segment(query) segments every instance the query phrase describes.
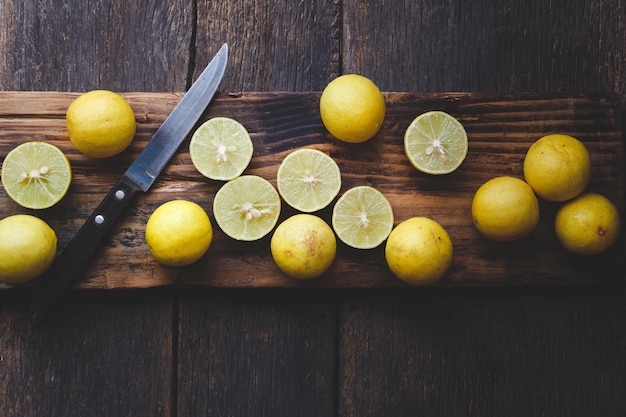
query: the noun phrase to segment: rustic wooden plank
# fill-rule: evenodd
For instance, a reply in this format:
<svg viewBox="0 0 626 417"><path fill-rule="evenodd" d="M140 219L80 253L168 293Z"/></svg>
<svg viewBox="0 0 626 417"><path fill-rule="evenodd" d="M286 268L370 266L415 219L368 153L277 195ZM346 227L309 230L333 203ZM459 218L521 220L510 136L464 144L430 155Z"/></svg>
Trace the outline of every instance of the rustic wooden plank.
<svg viewBox="0 0 626 417"><path fill-rule="evenodd" d="M424 92L463 91L518 92L523 91L554 92L607 91L625 93L626 87L623 82L624 71L621 53L626 45L623 8L619 0L573 1L554 1L548 4L540 0L495 1L483 3L429 0L393 2L365 2L358 0L343 0L343 73L356 72L371 77L384 91L417 91Z"/></svg>
<svg viewBox="0 0 626 417"><path fill-rule="evenodd" d="M335 353L336 345L336 297L326 292L280 292L265 289L232 291L221 289L183 289L181 293L178 354L178 410L181 415L258 415L267 416L290 415L296 410L299 416L333 416L337 366Z"/></svg>
<svg viewBox="0 0 626 417"><path fill-rule="evenodd" d="M624 398L624 321L626 294L622 285L607 290L593 286L576 290L539 288L475 289L396 289L347 292L340 311L340 378L338 415L346 417L385 415L404 416L427 415L466 416L502 415L513 416L559 416L618 415L626 413ZM591 91L612 92L626 98L624 58L626 43L626 15L622 0L572 1L506 0L464 2L444 0L396 1L392 2L344 0L343 71L367 74L386 91L440 92L444 91L519 92L568 92Z"/></svg>
<svg viewBox="0 0 626 417"><path fill-rule="evenodd" d="M86 413L95 416L170 415L174 396L172 358L173 334L171 330L173 306L170 293L160 289L138 292L74 292L64 301L59 310L39 327L35 327L29 319L30 291L1 292L0 300L0 365L1 415L42 416L82 416Z"/></svg>
<svg viewBox="0 0 626 417"><path fill-rule="evenodd" d="M539 293L526 290L495 289L453 290L432 289L410 290L401 295L386 289L379 293L353 292L340 311L341 320L339 414L346 417L385 415L404 416L427 415L477 416L494 415L565 415L569 416L612 415L626 409L626 398L622 395L626 380L623 370L626 363L623 353L626 324L621 318L626 314L623 293L605 288L599 291L563 289Z"/></svg>
<svg viewBox="0 0 626 417"><path fill-rule="evenodd" d="M183 288L178 295L177 392L177 415L329 416L334 415L336 394L337 357L336 352L337 334L336 301L332 294L273 289L235 290ZM197 2L196 61L195 76L208 58L206 52L223 42L229 43L229 64L220 88L225 92L276 91L317 91L339 72L341 63L340 23L341 2L320 0L297 2L286 0L263 0L252 2ZM189 278L200 279L213 275L202 269L180 272L180 283ZM201 195L215 189L216 184L201 184ZM238 278L239 270L232 270L231 277ZM210 200L202 196L202 204L210 204ZM190 197L185 192L176 195Z"/></svg>
<svg viewBox="0 0 626 417"><path fill-rule="evenodd" d="M61 309L40 327L33 328L29 320L30 290L2 292L0 300L0 415L43 416L170 416L174 414L175 397L173 360L175 351L173 327L175 304L170 290L115 292L106 291L72 292L61 304ZM106 88L118 91L183 91L188 83L195 14L192 2L165 1L133 2L115 0L83 2L49 2L0 0L0 91L86 91L98 88ZM32 126L33 138L42 138L46 131L45 126ZM52 116L59 122L63 117Z"/></svg>
<svg viewBox="0 0 626 417"><path fill-rule="evenodd" d="M376 374L385 370L387 352L399 346L420 346L424 353L409 352L408 357L425 358L416 367L402 366L402 355L398 354L393 374L376 391L354 388L339 393L337 415L372 415L377 403L369 410L365 407L377 399L402 415L415 415L415 410L429 407L437 415L447 408L449 415L480 415L504 409L506 400L520 407L506 407L506 415L555 414L583 415L590 414L609 415L622 414L626 406L620 402L623 375L606 368L606 363L616 358L614 365L617 371L624 369L620 353L612 349L624 345L622 321L615 318L623 315L623 297L592 294L570 301L557 294L534 296L525 294L493 303L501 294L493 293L487 299L465 290L457 298L448 291L425 293L430 306L444 305L424 323L423 316L414 314L421 298L401 297L405 289L397 291L368 293L375 299L359 299L345 307L356 310L343 316L341 339L350 331L367 331L356 343L371 343L348 352L360 368L358 385L373 387ZM581 1L575 2L523 0L509 2L379 2L345 1L341 12L352 35L345 43L366 39L357 49L345 47L345 55L332 60L334 66L345 64L344 69L365 72L373 76L388 91L620 91L623 98L625 85L623 81L624 21L620 0ZM186 75L186 69L171 67L154 80L145 77L144 85L135 80L119 81L116 74L124 73L124 65L141 68L142 74L155 70L144 64L148 59L165 66L179 57L186 57L186 42L163 44L172 33L190 26L176 26L179 4L169 7L168 24L136 24L145 45L136 48L128 27L121 41L113 46L119 53L111 54L103 43L93 48L94 32L102 31L102 26L92 21L73 34L54 21L67 15L75 4L42 11L40 2L3 2L29 16L29 24L21 25L9 8L0 21L0 29L14 25L27 28L21 36L0 37L1 44L11 44L0 65L10 62L0 73L3 89L80 91L96 86L118 85L124 91L178 91L184 89L179 77ZM3 340L16 341L22 359L39 352L41 363L58 363L57 368L67 367L80 384L91 380L71 365L79 355L87 366L95 364L84 359L92 350L82 348L78 340L93 332L106 341L112 334L95 326L106 319L98 318L75 330L74 342L66 361L56 361L56 353L28 348L34 343L29 332L24 338L19 329L3 334ZM249 73L230 72L224 85L228 90L273 91L283 82L271 77L266 65L274 55L296 57L297 53L276 52L268 48L249 61L243 52L238 63ZM197 38L207 40L224 30L238 39L260 38L270 41L283 34L273 30L276 19L269 18L261 5L245 21L201 23ZM413 384L401 376L434 375L440 364L427 359L444 355L452 364L446 383L433 388L434 396L414 398L423 385ZM493 364L511 391L506 391L502 401L490 392L503 392L502 386L482 382L493 377L491 372L463 372L462 363L477 357L487 360L479 366ZM233 333L241 329L272 329L270 320L255 321L254 312L231 309L229 323L234 329L228 340L236 341ZM33 392L31 397L14 397L23 404L36 402L39 395L52 395L36 382L36 374L29 373L12 380ZM484 335L480 343L462 344L462 354L449 342L460 329L450 317L466 318L460 331ZM108 77L100 78L85 68L90 59L112 61L118 54L129 58L106 72ZM23 319L25 312L18 299L3 305L3 322ZM309 76L306 65L299 73L292 69L279 72L297 90L303 91L303 79ZM93 416L104 410L114 398L95 390L90 394ZM551 366L550 383L542 384L544 375L539 368L525 374L526 366L545 356L546 340L549 344L547 359L537 364ZM134 309L124 309L116 320L138 320L151 316L140 304ZM233 2L198 2L210 4L219 19L227 9L239 7L249 9L250 5L225 5ZM120 405L115 415L125 415L146 403L145 392L137 389L143 400L127 407ZM102 310L100 305L74 305L77 315ZM52 415L63 404L50 399L48 409L37 414ZM527 403L510 397L511 392L530 392ZM606 371L603 377L586 378L584 369ZM510 343L511 337L521 343L525 360L517 360L518 345ZM330 62L332 57L325 51L317 55L320 65ZM424 343L423 329L442 343ZM74 75L66 76L63 68L78 61ZM571 394L572 404L581 405L578 412L563 400L563 394ZM470 409L487 412L461 412L477 402L476 398L483 399L481 405ZM42 66L51 62L47 72L33 70L30 64ZM251 361L257 369L270 369L261 364L259 356ZM246 54L262 45L258 41L248 44ZM192 326L206 326L213 317L205 316L205 322L195 321ZM425 12L420 25L416 24L415 11ZM312 90L319 90L324 84L314 77ZM262 291L250 296L255 300L263 300L266 294ZM595 347L575 348L580 339ZM279 14L286 5L265 8ZM291 324L283 322L275 333L283 332ZM356 54L361 56L360 64L347 58ZM119 353L113 354L124 363L129 359ZM142 334L149 335L153 330L146 324ZM321 41L307 33L301 39ZM115 380L103 389L115 391ZM291 409L298 410L308 407L293 403ZM352 406L359 409L360 414L349 414ZM494 353L483 354L487 343ZM245 380L243 371L242 378L225 378L235 382ZM136 17L151 16L143 9ZM80 78L93 80L93 84L83 84ZM248 398L246 388L237 399ZM271 305L260 305L260 311L271 309ZM445 25L440 24L447 15L451 21ZM484 305L484 315L474 313ZM329 30L320 22L320 33ZM146 375L149 371L137 368L139 374ZM162 316L156 315L154 322L162 322ZM570 371L568 365L584 367ZM219 43L201 43L200 48ZM137 325L126 332L141 330ZM12 298L13 291L1 294ZM162 20L166 14L156 10ZM506 303L517 302L515 309ZM80 61L66 55L83 57ZM106 312L115 316L115 308ZM274 338L276 346L285 346ZM312 17L308 8L302 12ZM273 67L281 68L277 59ZM53 340L47 346L60 344ZM227 362L237 364L239 358ZM113 345L108 352L117 352ZM69 328L77 322L67 322ZM58 337L62 341L67 331ZM294 322L305 322L295 317ZM389 332L387 326L396 326ZM221 350L228 351L226 343Z"/></svg>
<svg viewBox="0 0 626 417"><path fill-rule="evenodd" d="M175 1L146 3L97 0L89 3L73 2L62 7L40 4L35 1L29 0L17 3L2 1L4 19L0 20L0 46L3 56L0 66L0 84L3 90L22 90L88 91L92 89L103 88L119 91L156 91L181 91L186 87L193 41L194 9L192 4L181 5Z"/></svg>
<svg viewBox="0 0 626 417"><path fill-rule="evenodd" d="M303 2L263 0L238 4L230 2L198 2L197 9L198 20L195 76L197 76L209 58L206 53L226 41L229 45L229 64L221 84L226 91L318 91L329 81L339 74L341 67L341 24L342 6L341 1L314 0Z"/></svg>
<svg viewBox="0 0 626 417"><path fill-rule="evenodd" d="M522 166L525 152L534 141L546 133L563 132L579 137L588 147L592 156L592 179L589 189L607 195L621 210L624 202L623 149L619 97L608 95L550 95L528 94L495 95L472 93L386 93L387 115L382 131L370 142L356 146L335 140L326 133L318 114L319 93L244 93L235 97L222 93L216 97L203 119L221 115L234 117L248 128L255 144L255 154L246 174L260 175L275 184L277 168L285 155L299 147L314 147L330 154L339 164L342 174L342 191L362 183L375 186L387 196L394 210L396 223L416 215L432 217L448 229L455 247L452 269L437 285L450 286L487 285L557 285L616 281L624 272L623 240L602 256L586 258L569 255L558 245L552 225L556 205L543 202L541 223L529 238L510 244L496 243L481 237L472 224L470 210L473 193L484 182L497 175L523 176ZM127 288L179 284L227 287L366 287L404 285L390 274L384 261L383 246L371 251L353 250L340 243L337 258L327 274L311 283L293 280L280 273L269 255L269 236L257 242L237 242L224 235L217 226L213 246L200 262L185 268L163 267L152 258L145 243L143 233L148 216L160 204L173 198L186 198L199 202L212 216L212 198L223 182L205 180L192 166L185 144L148 194L142 195L92 262L79 286L85 288ZM0 150L5 154L18 143L39 138L56 144L67 153L73 166L74 180L69 195L55 208L41 213L58 232L62 248L92 209L131 162L179 98L177 94L143 93L125 94L138 116L138 135L130 150L112 160L94 160L83 156L73 149L66 136L62 113L76 93L48 93L37 103L39 93L9 93L0 94L3 128L0 134ZM404 155L402 141L404 130L416 115L431 109L443 109L458 117L467 129L470 143L467 159L459 170L447 176L422 175L412 167ZM0 206L5 213L23 212L4 194ZM318 214L330 223L329 207ZM295 212L284 205L282 219ZM14 101L23 101L23 106L11 107Z"/></svg>

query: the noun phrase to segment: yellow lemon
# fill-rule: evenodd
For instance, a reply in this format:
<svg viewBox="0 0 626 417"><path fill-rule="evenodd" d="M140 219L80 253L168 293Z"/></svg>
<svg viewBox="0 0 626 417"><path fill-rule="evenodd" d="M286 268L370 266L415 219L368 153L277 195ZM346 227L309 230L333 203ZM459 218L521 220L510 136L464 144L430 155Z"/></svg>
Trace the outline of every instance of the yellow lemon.
<svg viewBox="0 0 626 417"><path fill-rule="evenodd" d="M145 234L146 241L155 259L163 264L171 266L183 266L191 264L200 259L208 250L212 242L213 232L210 220L205 210L196 203L184 200L172 200L161 205L152 213L147 222Z"/></svg>
<svg viewBox="0 0 626 417"><path fill-rule="evenodd" d="M452 262L453 254L453 245L448 233L438 222L426 217L414 217L400 223L393 229L388 238L385 248L385 256L388 266L394 275L406 283L413 285L424 285L433 283L440 279L448 270Z"/></svg>
<svg viewBox="0 0 626 417"><path fill-rule="evenodd" d="M613 203L604 196L594 193L586 193L566 203L558 210L555 220L555 231L560 242L567 250L580 255L595 255L603 252L613 245L619 236L621 228L621 222L619 212Z"/></svg>
<svg viewBox="0 0 626 417"><path fill-rule="evenodd" d="M538 223L540 214L538 201L531 187L521 179L509 176L494 177L482 185L475 193L472 203L472 216L475 227L485 236L494 240L506 242L521 239L530 233Z"/></svg>
<svg viewBox="0 0 626 417"><path fill-rule="evenodd" d="M10 216L0 220L0 279L10 283L22 283L33 280L45 272L51 265L55 258L57 250L57 237L55 232L46 222L32 215L20 214Z"/></svg>
<svg viewBox="0 0 626 417"><path fill-rule="evenodd" d="M320 112L323 123L329 132L338 139L346 142L357 143L369 140L377 133L382 125L386 109L384 98L376 84L366 77L355 74L346 74L338 77L329 83L322 93L320 100Z"/></svg>
<svg viewBox="0 0 626 417"><path fill-rule="evenodd" d="M330 267L336 255L336 238L330 226L323 219L311 214L296 214L282 222L276 229L272 237L270 244L272 256L277 266L288 276L298 279L312 279L318 277Z"/></svg>
<svg viewBox="0 0 626 417"><path fill-rule="evenodd" d="M524 176L526 181L538 195L546 200L559 202L568 200L577 196L585 189L589 182L591 171L591 164L589 152L581 141L571 136L560 134L551 134L543 137L536 141L528 150L524 160Z"/></svg>
<svg viewBox="0 0 626 417"><path fill-rule="evenodd" d="M126 100L117 93L106 90L93 90L78 97L69 106L66 115L66 123L69 137L73 145L83 154L96 158L106 158L119 154L129 146L135 136L136 128L136 122L133 110Z"/></svg>

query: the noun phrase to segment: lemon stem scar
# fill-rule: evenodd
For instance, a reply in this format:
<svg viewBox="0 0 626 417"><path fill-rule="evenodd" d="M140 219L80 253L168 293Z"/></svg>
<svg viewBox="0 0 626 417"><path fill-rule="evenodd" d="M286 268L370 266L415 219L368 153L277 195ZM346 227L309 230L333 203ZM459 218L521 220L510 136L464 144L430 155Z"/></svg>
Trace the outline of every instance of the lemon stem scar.
<svg viewBox="0 0 626 417"><path fill-rule="evenodd" d="M43 180L45 175L49 173L51 169L47 165L43 165L38 169L31 170L30 172L24 172L19 175L17 179L18 183L34 181Z"/></svg>
<svg viewBox="0 0 626 417"><path fill-rule="evenodd" d="M235 206L235 210L239 212L245 219L246 221L257 220L266 215L271 216L273 212L270 208L264 209L257 209L253 204L249 203L245 203L240 205Z"/></svg>

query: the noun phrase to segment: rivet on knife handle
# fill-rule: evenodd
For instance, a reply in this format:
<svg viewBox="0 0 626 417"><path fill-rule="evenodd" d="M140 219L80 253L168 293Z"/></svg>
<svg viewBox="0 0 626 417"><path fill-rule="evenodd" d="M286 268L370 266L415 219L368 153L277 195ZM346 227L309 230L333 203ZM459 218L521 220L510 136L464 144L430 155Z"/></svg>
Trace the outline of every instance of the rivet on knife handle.
<svg viewBox="0 0 626 417"><path fill-rule="evenodd" d="M70 242L48 271L38 279L34 291L30 315L35 323L40 323L85 266L113 225L138 191L146 192L163 169L204 112L216 91L225 71L229 46L225 43L173 110L117 184L108 194Z"/></svg>
<svg viewBox="0 0 626 417"><path fill-rule="evenodd" d="M117 219L129 204L135 194L141 190L124 176L108 194L55 261L51 268L37 281L39 285L35 288L31 313L33 320L37 323L41 322L60 296L65 292L79 272L81 272L92 256Z"/></svg>

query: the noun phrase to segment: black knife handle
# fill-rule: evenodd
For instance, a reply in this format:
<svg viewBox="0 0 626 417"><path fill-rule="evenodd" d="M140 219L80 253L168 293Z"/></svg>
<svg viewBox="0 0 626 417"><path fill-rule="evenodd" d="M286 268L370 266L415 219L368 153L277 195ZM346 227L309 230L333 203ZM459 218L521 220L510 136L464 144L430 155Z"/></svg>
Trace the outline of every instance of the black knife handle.
<svg viewBox="0 0 626 417"><path fill-rule="evenodd" d="M141 189L124 175L107 195L69 243L61 254L57 258L51 267L42 277L38 278L34 291L31 309L31 317L35 323L40 323L80 273L112 227L136 194Z"/></svg>

